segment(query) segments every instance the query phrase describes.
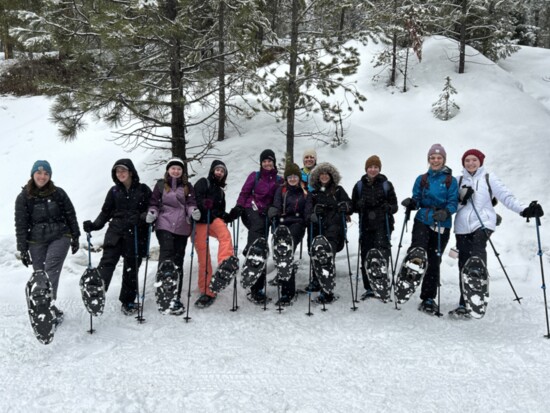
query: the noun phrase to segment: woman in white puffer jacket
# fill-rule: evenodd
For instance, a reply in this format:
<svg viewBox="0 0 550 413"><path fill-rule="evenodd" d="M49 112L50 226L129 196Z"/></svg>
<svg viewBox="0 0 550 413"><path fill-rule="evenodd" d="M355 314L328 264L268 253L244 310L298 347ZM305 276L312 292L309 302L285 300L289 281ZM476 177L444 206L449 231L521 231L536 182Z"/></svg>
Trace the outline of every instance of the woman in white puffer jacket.
<svg viewBox="0 0 550 413"><path fill-rule="evenodd" d="M485 155L477 149L468 149L462 157L462 163L464 167L462 175L456 178L459 184L459 204L454 224L454 230L456 235L457 247L459 251L459 271L461 272L468 259L477 256L486 264L487 260L486 246L489 236L495 231L497 224L497 215L494 208L494 199L500 201L504 206L526 218L543 215L542 207L538 204L526 208L494 174L489 174L483 166ZM468 312L464 305L465 303L462 292L462 283L459 282L461 293L459 307L451 312L457 315L467 316Z"/></svg>

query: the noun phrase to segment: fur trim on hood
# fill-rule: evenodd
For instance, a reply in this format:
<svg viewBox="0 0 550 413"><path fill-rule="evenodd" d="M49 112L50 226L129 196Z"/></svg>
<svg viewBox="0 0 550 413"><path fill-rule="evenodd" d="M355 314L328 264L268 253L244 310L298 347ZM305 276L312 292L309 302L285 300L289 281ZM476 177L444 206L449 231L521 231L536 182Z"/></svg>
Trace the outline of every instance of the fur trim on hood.
<svg viewBox="0 0 550 413"><path fill-rule="evenodd" d="M338 186L341 180L341 176L339 172L336 167L331 164L327 162L324 162L317 165L312 171L309 177L309 185L315 189L320 189L321 185L319 178L321 173L328 173L332 179L332 183L336 186Z"/></svg>

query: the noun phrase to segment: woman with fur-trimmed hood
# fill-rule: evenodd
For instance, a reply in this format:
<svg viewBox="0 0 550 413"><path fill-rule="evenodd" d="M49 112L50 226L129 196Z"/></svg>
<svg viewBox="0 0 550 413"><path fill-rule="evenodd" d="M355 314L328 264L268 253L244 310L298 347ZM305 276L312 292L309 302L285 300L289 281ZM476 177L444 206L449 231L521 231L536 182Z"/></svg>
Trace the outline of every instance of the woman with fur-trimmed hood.
<svg viewBox="0 0 550 413"><path fill-rule="evenodd" d="M343 249L345 242L345 228L347 217L351 211L351 202L349 197L344 188L340 186L341 176L338 170L331 163L325 162L317 165L310 174L309 181L309 185L314 189L311 193L312 199L313 211L309 218L312 228L312 238L318 235L324 235L331 245L333 253L335 254ZM311 284L307 287L308 291L320 291L320 286L314 274ZM331 294L320 294L319 300L326 303L333 302L334 296L331 292Z"/></svg>

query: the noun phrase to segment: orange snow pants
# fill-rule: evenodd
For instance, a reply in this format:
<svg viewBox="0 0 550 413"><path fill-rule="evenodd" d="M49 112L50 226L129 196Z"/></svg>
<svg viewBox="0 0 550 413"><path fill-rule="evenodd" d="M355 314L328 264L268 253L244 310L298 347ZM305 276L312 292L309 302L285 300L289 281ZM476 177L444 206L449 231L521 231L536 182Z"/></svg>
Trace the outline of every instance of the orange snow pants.
<svg viewBox="0 0 550 413"><path fill-rule="evenodd" d="M212 276L212 270L211 255L207 243L207 224L196 224L195 243L195 247L198 259L198 285L201 294L206 294L215 298L216 294L210 290L209 286ZM209 226L209 236L217 239L219 243L217 260L219 265L224 260L234 254L231 235L224 221L217 217Z"/></svg>

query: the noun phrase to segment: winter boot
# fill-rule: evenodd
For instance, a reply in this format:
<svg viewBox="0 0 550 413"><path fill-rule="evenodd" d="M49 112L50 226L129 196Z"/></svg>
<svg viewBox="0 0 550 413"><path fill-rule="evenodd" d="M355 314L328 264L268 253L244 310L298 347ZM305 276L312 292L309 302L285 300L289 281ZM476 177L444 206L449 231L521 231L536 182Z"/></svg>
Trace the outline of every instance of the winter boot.
<svg viewBox="0 0 550 413"><path fill-rule="evenodd" d="M182 302L177 298L175 298L170 301L169 310L169 314L177 316L182 315L185 310L185 307Z"/></svg>
<svg viewBox="0 0 550 413"><path fill-rule="evenodd" d="M199 299L195 302L195 306L199 308L204 308L208 307L213 304L216 298L216 297L209 296L205 294L204 294L199 297Z"/></svg>
<svg viewBox="0 0 550 413"><path fill-rule="evenodd" d="M419 310L429 314L434 315L440 316L441 315L439 312L439 308L433 299L429 298L422 301L419 306Z"/></svg>
<svg viewBox="0 0 550 413"><path fill-rule="evenodd" d="M138 311L138 307L137 303L132 302L130 303L123 303L121 307L121 309L122 313L128 316L130 316L136 314Z"/></svg>
<svg viewBox="0 0 550 413"><path fill-rule="evenodd" d="M247 295L248 300L258 305L262 305L267 302L271 300L271 298L267 297L263 290L260 290L256 292L252 291L249 293Z"/></svg>

